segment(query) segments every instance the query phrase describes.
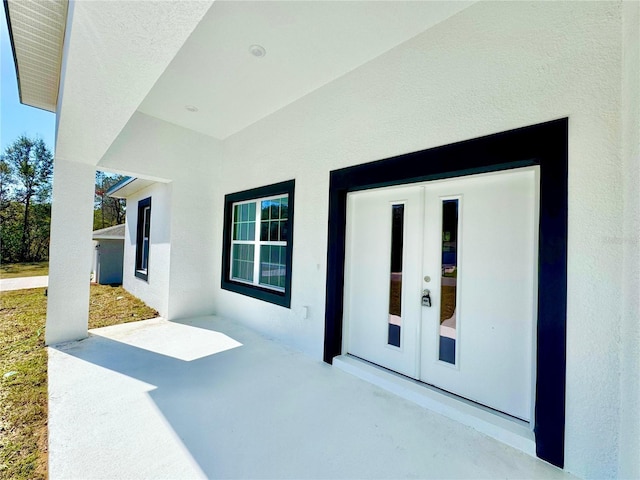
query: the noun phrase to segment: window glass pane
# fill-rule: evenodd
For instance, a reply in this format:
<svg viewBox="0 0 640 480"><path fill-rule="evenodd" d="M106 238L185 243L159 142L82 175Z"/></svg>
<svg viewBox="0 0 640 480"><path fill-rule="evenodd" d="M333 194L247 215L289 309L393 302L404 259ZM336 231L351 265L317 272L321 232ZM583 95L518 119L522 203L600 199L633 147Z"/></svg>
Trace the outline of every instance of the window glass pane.
<svg viewBox="0 0 640 480"><path fill-rule="evenodd" d="M279 264L280 262L280 251L281 247L277 246L271 246L270 249L270 262L274 264Z"/></svg>
<svg viewBox="0 0 640 480"><path fill-rule="evenodd" d="M458 268L458 244L457 240L458 230L458 214L459 200L444 200L442 206L442 261L441 265L442 275L441 280L440 325L439 360L455 365L456 339L456 303Z"/></svg>
<svg viewBox="0 0 640 480"><path fill-rule="evenodd" d="M272 241L279 241L279 222L275 221L271 221L270 224L270 231L269 240Z"/></svg>
<svg viewBox="0 0 640 480"><path fill-rule="evenodd" d="M278 288L284 287L285 283L284 283L286 274L285 247L284 246L262 245L260 255L261 260L260 267L260 282L262 285L266 285Z"/></svg>
<svg viewBox="0 0 640 480"><path fill-rule="evenodd" d="M149 242L148 237L147 239L146 237L143 241L142 262L141 269L146 271L148 267L149 244Z"/></svg>
<svg viewBox="0 0 640 480"><path fill-rule="evenodd" d="M268 241L269 226L269 222L267 221L262 221L261 224L260 240L263 241Z"/></svg>
<svg viewBox="0 0 640 480"><path fill-rule="evenodd" d="M261 219L264 220L268 220L269 218L269 202L267 201L262 201L261 204Z"/></svg>
<svg viewBox="0 0 640 480"><path fill-rule="evenodd" d="M233 231L232 240L255 241L255 225L256 203L254 202L234 206Z"/></svg>
<svg viewBox="0 0 640 480"><path fill-rule="evenodd" d="M280 224L280 240L283 241L287 241L288 239L288 227L287 229L288 222L286 221L281 221Z"/></svg>
<svg viewBox="0 0 640 480"><path fill-rule="evenodd" d="M150 207L145 207L144 212L144 236L148 238L150 233Z"/></svg>
<svg viewBox="0 0 640 480"><path fill-rule="evenodd" d="M232 251L232 278L249 281L253 281L254 245L238 244L234 244Z"/></svg>
<svg viewBox="0 0 640 480"><path fill-rule="evenodd" d="M388 327L388 344L393 346L400 347L401 331L402 320L401 315L402 291L403 242L404 214L404 205L392 205L391 241L390 280L389 308Z"/></svg>
<svg viewBox="0 0 640 480"><path fill-rule="evenodd" d="M285 198L281 198L281 207L280 218L283 219L287 219L288 217L288 197L283 197Z"/></svg>
<svg viewBox="0 0 640 480"><path fill-rule="evenodd" d="M271 200L271 209L270 218L273 219L279 219L280 213L280 200L278 199L273 199L275 200Z"/></svg>
<svg viewBox="0 0 640 480"><path fill-rule="evenodd" d="M266 245L262 245L260 248L260 261L259 278L259 282L264 285L268 283L268 279L270 252L270 246Z"/></svg>

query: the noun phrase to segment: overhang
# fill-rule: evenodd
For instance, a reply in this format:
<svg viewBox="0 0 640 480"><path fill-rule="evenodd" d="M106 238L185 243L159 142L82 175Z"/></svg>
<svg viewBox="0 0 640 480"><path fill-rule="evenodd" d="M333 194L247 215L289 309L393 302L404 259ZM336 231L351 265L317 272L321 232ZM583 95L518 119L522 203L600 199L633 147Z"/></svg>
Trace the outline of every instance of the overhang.
<svg viewBox="0 0 640 480"><path fill-rule="evenodd" d="M55 113L57 105L61 70L62 54L66 25L68 5L68 0L49 0L45 1L23 0L4 0L5 12L15 65L20 101L21 103Z"/></svg>
<svg viewBox="0 0 640 480"><path fill-rule="evenodd" d="M125 199L137 192L157 182L150 180L131 177L124 177L122 180L115 184L106 191L106 195L113 198Z"/></svg>

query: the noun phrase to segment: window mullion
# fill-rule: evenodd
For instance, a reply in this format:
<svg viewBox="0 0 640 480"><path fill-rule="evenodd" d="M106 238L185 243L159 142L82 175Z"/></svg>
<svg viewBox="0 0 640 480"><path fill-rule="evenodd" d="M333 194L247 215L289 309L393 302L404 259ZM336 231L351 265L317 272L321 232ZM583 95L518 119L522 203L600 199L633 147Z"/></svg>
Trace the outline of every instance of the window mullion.
<svg viewBox="0 0 640 480"><path fill-rule="evenodd" d="M254 269L253 284L257 286L259 283L260 252L259 244L260 238L260 223L261 213L260 204L260 200L255 202L256 206L256 215L255 219L254 240L253 242L254 246Z"/></svg>

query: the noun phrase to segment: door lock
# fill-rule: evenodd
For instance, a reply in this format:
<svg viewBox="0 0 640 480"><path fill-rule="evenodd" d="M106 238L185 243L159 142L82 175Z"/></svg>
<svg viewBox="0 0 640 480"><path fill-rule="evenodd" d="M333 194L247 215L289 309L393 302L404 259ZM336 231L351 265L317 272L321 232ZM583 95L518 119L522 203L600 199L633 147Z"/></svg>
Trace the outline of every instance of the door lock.
<svg viewBox="0 0 640 480"><path fill-rule="evenodd" d="M422 301L422 306L429 307L431 307L432 304L431 303L430 291L428 289L424 289L426 290L423 290Z"/></svg>

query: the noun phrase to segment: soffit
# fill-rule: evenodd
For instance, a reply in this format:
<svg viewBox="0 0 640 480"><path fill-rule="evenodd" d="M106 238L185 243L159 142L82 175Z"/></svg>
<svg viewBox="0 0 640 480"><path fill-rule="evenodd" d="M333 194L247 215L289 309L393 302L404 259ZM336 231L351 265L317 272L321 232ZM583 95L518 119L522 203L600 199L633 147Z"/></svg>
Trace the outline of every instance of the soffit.
<svg viewBox="0 0 640 480"><path fill-rule="evenodd" d="M68 4L67 0L47 0L43 1L25 0L8 0L5 4L5 8L15 62L19 93L21 103L53 112L56 110L59 87L63 43L65 32Z"/></svg>
<svg viewBox="0 0 640 480"><path fill-rule="evenodd" d="M112 198L125 199L136 193L141 190L148 187L153 184L158 182L150 180L138 178L129 178L128 180L123 182L119 187L117 183L107 191L107 195Z"/></svg>
<svg viewBox="0 0 640 480"><path fill-rule="evenodd" d="M474 2L356 1L316 1L300 2L278 1L216 1L208 11L138 108L141 112L220 139L225 138L356 68L462 10ZM257 58L249 54L249 47L255 43L267 49L265 57ZM189 112L184 106L197 106L198 112Z"/></svg>

